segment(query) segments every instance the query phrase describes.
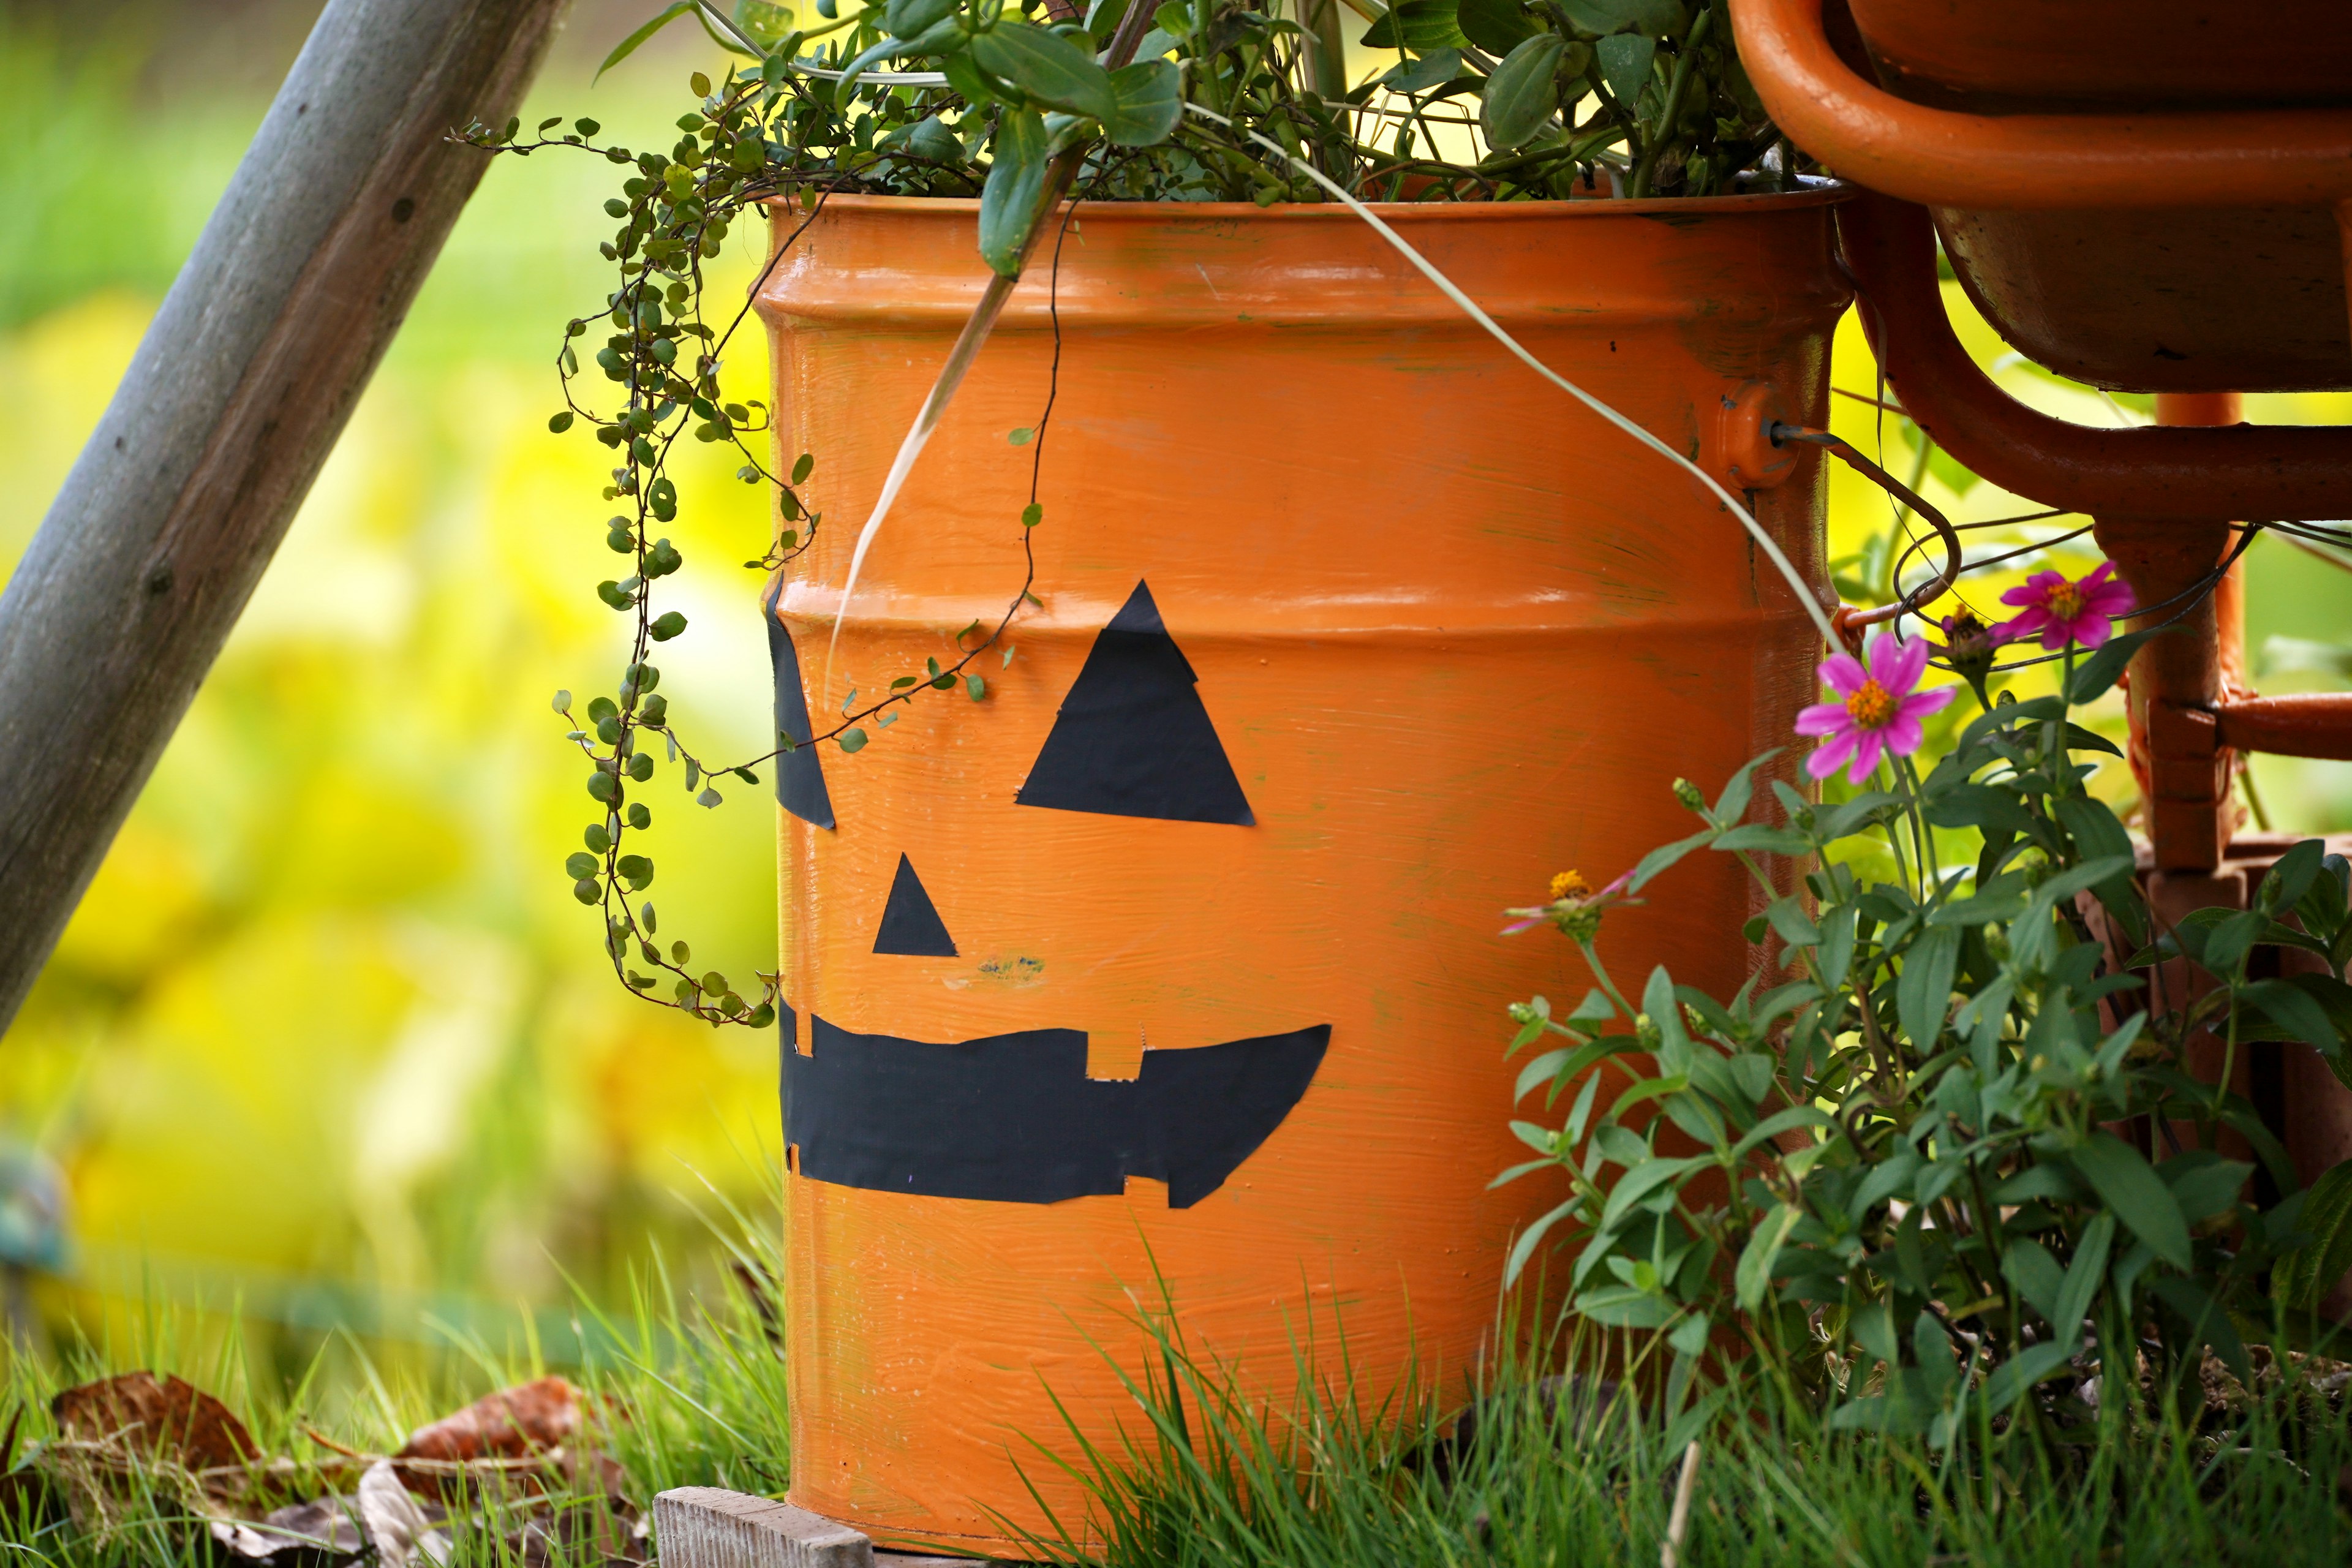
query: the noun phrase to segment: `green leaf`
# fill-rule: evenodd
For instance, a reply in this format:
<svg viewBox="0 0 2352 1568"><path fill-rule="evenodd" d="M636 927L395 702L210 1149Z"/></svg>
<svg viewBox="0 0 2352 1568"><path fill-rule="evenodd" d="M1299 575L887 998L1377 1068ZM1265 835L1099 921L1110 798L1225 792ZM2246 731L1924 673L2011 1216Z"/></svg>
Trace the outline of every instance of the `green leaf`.
<svg viewBox="0 0 2352 1568"><path fill-rule="evenodd" d="M2249 1389L2255 1384L2246 1349L2229 1316L2200 1284L2182 1277L2162 1277L2154 1281L2151 1289L2161 1300L2190 1323L2192 1338L2209 1346Z"/></svg>
<svg viewBox="0 0 2352 1568"><path fill-rule="evenodd" d="M1553 1226L1574 1212L1579 1200L1571 1198L1561 1203L1540 1217L1517 1238L1507 1260L1506 1285L1515 1283L1535 1248Z"/></svg>
<svg viewBox="0 0 2352 1568"><path fill-rule="evenodd" d="M2006 896L1977 897L1958 900L1932 910L1927 918L1929 924L1936 926L1975 927L2014 920L2027 909L2030 901L2022 893Z"/></svg>
<svg viewBox="0 0 2352 1568"><path fill-rule="evenodd" d="M2120 758L2124 756L2123 751L2107 739L2077 724L2069 722L2063 730L2063 742L2068 749L2074 752L2090 752Z"/></svg>
<svg viewBox="0 0 2352 1568"><path fill-rule="evenodd" d="M2352 1159L2330 1168L2307 1191L2296 1226L2312 1238L2288 1254L2273 1270L2271 1287L2273 1299L2289 1309L2301 1311L2315 1311L2338 1279L2352 1269Z"/></svg>
<svg viewBox="0 0 2352 1568"><path fill-rule="evenodd" d="M2061 1323L2058 1305L2067 1277L2047 1247L2031 1237L2018 1237L2011 1238L2001 1256L2001 1272L2017 1292L2055 1327Z"/></svg>
<svg viewBox="0 0 2352 1568"><path fill-rule="evenodd" d="M845 109L855 100L858 80L866 69L904 51L906 45L897 38L886 37L860 52L842 68L842 74L833 87L835 106ZM965 58L965 55L960 51L950 61Z"/></svg>
<svg viewBox="0 0 2352 1568"><path fill-rule="evenodd" d="M953 14L959 0L889 0L881 17L883 31L902 39L909 39Z"/></svg>
<svg viewBox="0 0 2352 1568"><path fill-rule="evenodd" d="M910 153L950 168L961 168L966 161L961 142L943 122L936 119L927 119L918 122L908 133L907 144Z"/></svg>
<svg viewBox="0 0 2352 1568"><path fill-rule="evenodd" d="M1119 103L1109 76L1090 53L1060 34L1009 18L971 39L970 53L980 68L1014 87L1036 103L1106 122L1118 116Z"/></svg>
<svg viewBox="0 0 2352 1568"><path fill-rule="evenodd" d="M2066 693L2068 701L2074 706L2086 705L2103 696L2117 682L2132 656L2151 638L2183 627L2159 626L2113 637L2077 665Z"/></svg>
<svg viewBox="0 0 2352 1568"><path fill-rule="evenodd" d="M2079 1341L2082 1325L2099 1286L2104 1281L2116 1228L2114 1214L2103 1210L2085 1226L2070 1265L2051 1321L2059 1336L2058 1343L2070 1349Z"/></svg>
<svg viewBox="0 0 2352 1568"><path fill-rule="evenodd" d="M652 621L647 628L650 636L655 641L667 641L681 634L688 626L687 619L680 612L669 611Z"/></svg>
<svg viewBox="0 0 2352 1568"><path fill-rule="evenodd" d="M1528 15L1515 0L1457 0L1456 17L1457 26L1472 45L1499 58L1507 55L1521 41L1543 30L1542 26Z"/></svg>
<svg viewBox="0 0 2352 1568"><path fill-rule="evenodd" d="M1693 1049L1684 1025L1680 1005L1667 970L1661 964L1654 968L1644 986L1642 1008L1661 1035L1657 1057L1661 1068L1671 1075L1685 1072Z"/></svg>
<svg viewBox="0 0 2352 1568"><path fill-rule="evenodd" d="M738 0L731 14L738 26L755 41L771 50L791 33L793 15L790 8L772 0Z"/></svg>
<svg viewBox="0 0 2352 1568"><path fill-rule="evenodd" d="M1005 110L994 140L994 160L983 187L980 217L980 250L994 272L1006 277L1017 276L1019 259L1041 200L1048 159L1047 139L1042 118L1034 110Z"/></svg>
<svg viewBox="0 0 2352 1568"><path fill-rule="evenodd" d="M1790 948L1816 945L1822 941L1822 931L1804 912L1801 901L1792 896L1777 900L1766 909L1765 917L1771 929Z"/></svg>
<svg viewBox="0 0 2352 1568"><path fill-rule="evenodd" d="M1168 139L1181 115L1180 71L1171 60L1147 58L1109 73L1115 101L1114 112L1102 120L1105 134L1114 144L1133 147L1153 146Z"/></svg>
<svg viewBox="0 0 2352 1568"><path fill-rule="evenodd" d="M1714 805L1713 814L1717 821L1727 826L1734 825L1744 816L1752 795L1755 771L1761 765L1780 754L1784 748L1773 748L1749 760L1727 782Z"/></svg>
<svg viewBox="0 0 2352 1568"><path fill-rule="evenodd" d="M1721 834L1715 841L1714 847L1720 851L1758 850L1790 858L1801 858L1812 853L1812 845L1802 834L1790 829L1759 823L1752 823L1731 827Z"/></svg>
<svg viewBox="0 0 2352 1568"><path fill-rule="evenodd" d="M2246 986L2240 992L2294 1038L2316 1047L2325 1055L2342 1050L2345 1041L2326 1010L2306 991L2284 980L2263 980Z"/></svg>
<svg viewBox="0 0 2352 1568"><path fill-rule="evenodd" d="M1738 1298L1743 1310L1755 1312L1770 1287L1773 1264L1789 1234L1801 1216L1801 1211L1784 1203L1777 1205L1758 1225L1742 1253L1736 1268L1735 1279Z"/></svg>
<svg viewBox="0 0 2352 1568"><path fill-rule="evenodd" d="M1982 1394L1988 1415L1999 1416L2015 1404L2032 1386L2065 1372L2073 1353L2072 1345L2062 1342L2033 1345L2001 1363L1987 1381Z"/></svg>
<svg viewBox="0 0 2352 1568"><path fill-rule="evenodd" d="M1460 48L1470 43L1457 23L1457 0L1404 0L1372 24L1359 41L1370 47L1421 53L1441 48Z"/></svg>
<svg viewBox="0 0 2352 1568"><path fill-rule="evenodd" d="M2199 963L2216 977L2228 978L2235 970L2239 963L2273 923L2267 914L2256 909L2235 912L2214 926L2208 935Z"/></svg>
<svg viewBox="0 0 2352 1568"><path fill-rule="evenodd" d="M1843 902L1821 921L1821 943L1813 952L1813 963L1821 966L1821 983L1832 993L1846 983L1846 973L1853 964L1853 931L1863 919L1863 912L1849 902Z"/></svg>
<svg viewBox="0 0 2352 1568"><path fill-rule="evenodd" d="M1645 33L1620 33L1602 37L1595 47L1602 78L1622 104L1631 112L1643 86L1649 81L1656 49L1655 38Z"/></svg>
<svg viewBox="0 0 2352 1568"><path fill-rule="evenodd" d="M551 705L552 710L561 713L567 711L571 705L572 699L571 690L559 689L553 695Z"/></svg>
<svg viewBox="0 0 2352 1568"><path fill-rule="evenodd" d="M1903 805L1906 796L1891 792L1875 790L1864 792L1833 805L1821 806L1812 826L1821 842L1829 843L1856 834L1893 816Z"/></svg>
<svg viewBox="0 0 2352 1568"><path fill-rule="evenodd" d="M1606 34L1627 28L1635 28L1655 38L1679 35L1686 22L1681 0L1565 0L1564 7L1570 20L1582 30L1598 34Z"/></svg>
<svg viewBox="0 0 2352 1568"><path fill-rule="evenodd" d="M1942 791L1928 801L1925 815L1933 826L1949 828L1974 827L1986 832L2006 832L2023 836L2032 832L2034 819L2012 792L1984 784L1969 784Z"/></svg>
<svg viewBox="0 0 2352 1568"><path fill-rule="evenodd" d="M2070 795L2055 802L2052 809L2084 859L2131 857L2134 847L2128 834L2107 804L2090 795ZM2128 874L2121 873L2099 886L2100 896L2111 902L2119 902L2130 896Z"/></svg>
<svg viewBox="0 0 2352 1568"><path fill-rule="evenodd" d="M2254 906L2274 915L2295 908L2319 875L2326 852L2325 842L2316 838L2307 838L2293 846L2273 867L2257 889Z"/></svg>
<svg viewBox="0 0 2352 1568"><path fill-rule="evenodd" d="M1603 1326L1643 1330L1661 1328L1672 1318L1673 1309L1657 1295L1623 1285L1612 1285L1580 1293L1575 1302L1576 1312Z"/></svg>
<svg viewBox="0 0 2352 1568"><path fill-rule="evenodd" d="M1954 926L1928 926L1906 951L1897 983L1896 1001L1901 1026L1916 1050L1931 1051L1943 1028L1949 1008L1962 932Z"/></svg>
<svg viewBox="0 0 2352 1568"><path fill-rule="evenodd" d="M844 752L853 753L862 749L867 742L868 737L861 728L852 728L840 734L838 743Z"/></svg>
<svg viewBox="0 0 2352 1568"><path fill-rule="evenodd" d="M1756 1147L1786 1132L1801 1127L1835 1126L1834 1121L1823 1111L1811 1105L1800 1105L1784 1109L1760 1121L1743 1137L1730 1152L1735 1162Z"/></svg>
<svg viewBox="0 0 2352 1568"><path fill-rule="evenodd" d="M607 70L632 54L644 43L670 22L694 10L692 0L676 0L627 37L605 58L592 79L592 86Z"/></svg>
<svg viewBox="0 0 2352 1568"><path fill-rule="evenodd" d="M1600 1223L1601 1230L1612 1228L1635 1204L1660 1187L1701 1165L1713 1163L1707 1156L1691 1156L1681 1158L1653 1157L1629 1170L1610 1193Z"/></svg>
<svg viewBox="0 0 2352 1568"><path fill-rule="evenodd" d="M969 699L975 702L982 701L986 694L987 687L984 677L975 672L965 676L965 684Z"/></svg>
<svg viewBox="0 0 2352 1568"><path fill-rule="evenodd" d="M1551 121L1559 101L1555 73L1567 43L1558 34L1546 31L1517 45L1496 67L1481 90L1480 122L1490 147L1498 152L1517 151Z"/></svg>
<svg viewBox="0 0 2352 1568"><path fill-rule="evenodd" d="M1692 852L1712 841L1716 837L1716 831L1709 827L1685 838L1652 850L1637 863L1628 881L1628 892L1639 891L1646 883Z"/></svg>
<svg viewBox="0 0 2352 1568"><path fill-rule="evenodd" d="M1403 59L1381 79L1381 85L1391 91L1405 94L1424 93L1452 81L1461 71L1462 57L1460 49L1441 48Z"/></svg>
<svg viewBox="0 0 2352 1568"><path fill-rule="evenodd" d="M2089 1142L2069 1152L2072 1163L2119 1219L2162 1259L2185 1271L2193 1266L2189 1230L2176 1198L2139 1152L2104 1129L2092 1133Z"/></svg>

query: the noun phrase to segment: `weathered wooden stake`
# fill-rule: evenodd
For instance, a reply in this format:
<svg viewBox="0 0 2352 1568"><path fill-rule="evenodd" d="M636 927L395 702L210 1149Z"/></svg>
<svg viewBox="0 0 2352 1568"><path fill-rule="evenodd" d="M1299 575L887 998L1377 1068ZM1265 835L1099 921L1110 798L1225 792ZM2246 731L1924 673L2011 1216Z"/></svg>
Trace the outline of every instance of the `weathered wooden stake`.
<svg viewBox="0 0 2352 1568"><path fill-rule="evenodd" d="M502 126L536 71L568 0L330 0L112 400L0 598L0 1030L13 1016L284 533L488 160L442 138L474 118Z"/></svg>

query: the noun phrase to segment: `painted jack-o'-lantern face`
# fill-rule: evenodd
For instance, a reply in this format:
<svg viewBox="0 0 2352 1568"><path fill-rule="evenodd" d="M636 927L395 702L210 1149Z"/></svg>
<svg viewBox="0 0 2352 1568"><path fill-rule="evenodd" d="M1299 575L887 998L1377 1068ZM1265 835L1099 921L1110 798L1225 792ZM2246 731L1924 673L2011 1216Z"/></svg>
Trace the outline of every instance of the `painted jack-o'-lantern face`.
<svg viewBox="0 0 2352 1568"><path fill-rule="evenodd" d="M1326 1022L1178 1050L1147 1048L1131 1076L1090 1076L1086 1020L949 1040L849 1030L812 1011L810 1052L796 1050L797 1014L782 1010L786 1138L797 1174L821 1183L931 1196L1034 1204L1123 1193L1130 1176L1165 1184L1170 1207L1187 1208L1217 1189L1276 1131L1305 1092L1326 1052L1332 1029ZM1016 806L1116 817L1253 828L1256 821L1184 656L1166 628L1147 584L1142 582L1098 635L1014 797ZM875 930L874 956L959 961L965 956L907 851L902 848ZM785 809L823 828L837 826L816 747L787 752L777 786ZM803 742L812 733L792 639L771 615L780 731Z"/></svg>

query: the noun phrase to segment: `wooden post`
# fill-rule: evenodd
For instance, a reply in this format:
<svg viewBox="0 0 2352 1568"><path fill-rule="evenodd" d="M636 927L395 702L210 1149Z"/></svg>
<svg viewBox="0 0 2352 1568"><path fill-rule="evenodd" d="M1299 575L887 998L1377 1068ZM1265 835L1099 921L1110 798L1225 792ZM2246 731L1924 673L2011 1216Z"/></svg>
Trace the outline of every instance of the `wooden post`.
<svg viewBox="0 0 2352 1568"><path fill-rule="evenodd" d="M501 126L520 101L568 0L330 0L121 384L0 600L0 1029L14 1015L280 540L486 164L488 154L442 139L472 119Z"/></svg>

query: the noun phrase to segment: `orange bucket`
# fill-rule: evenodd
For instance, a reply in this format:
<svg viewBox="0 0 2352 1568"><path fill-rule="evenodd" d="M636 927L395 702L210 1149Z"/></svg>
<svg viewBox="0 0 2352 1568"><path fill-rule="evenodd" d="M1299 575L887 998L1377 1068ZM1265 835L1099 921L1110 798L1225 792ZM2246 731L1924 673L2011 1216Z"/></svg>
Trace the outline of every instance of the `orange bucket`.
<svg viewBox="0 0 2352 1568"><path fill-rule="evenodd" d="M1667 787L1681 773L1712 789L1749 754L1787 742L1818 651L1804 609L1705 489L1518 364L1342 207L1090 204L1044 246L876 542L845 613L849 553L905 431L984 283L970 202L834 197L768 277L756 300L772 331L783 454L818 456L805 495L828 521L774 601L780 724L797 730L956 657L958 631L1000 618L1024 580L1023 517L1037 462L1036 595L982 670L984 700L927 690L855 756L826 744L793 752L781 782L793 1501L879 1535L982 1549L1045 1522L1023 1478L1075 1522L1084 1500L1033 1443L1064 1455L1138 1418L1118 1378L1145 1365L1138 1317L1165 1285L1188 1340L1278 1404L1295 1386L1294 1343L1342 1323L1360 1390L1384 1394L1412 1363L1452 1393L1492 1338L1507 1242L1560 1188L1486 1184L1516 1159L1506 1005L1540 992L1572 1006L1590 981L1557 937L1498 938L1506 906L1540 901L1553 872L1576 867L1597 887L1693 824ZM1721 475L1733 472L1727 405L1823 423L1831 334L1849 296L1832 258L1831 191L1687 201L1389 206L1382 216L1542 359ZM1744 979L1749 891L1727 856L1680 865L1606 933L1615 972L1637 987L1654 963L1724 994ZM1767 528L1818 578L1824 501L1814 454L1756 453L1741 473Z"/></svg>

